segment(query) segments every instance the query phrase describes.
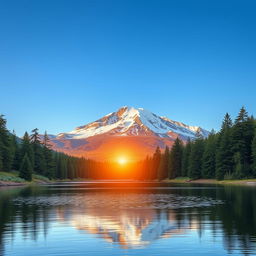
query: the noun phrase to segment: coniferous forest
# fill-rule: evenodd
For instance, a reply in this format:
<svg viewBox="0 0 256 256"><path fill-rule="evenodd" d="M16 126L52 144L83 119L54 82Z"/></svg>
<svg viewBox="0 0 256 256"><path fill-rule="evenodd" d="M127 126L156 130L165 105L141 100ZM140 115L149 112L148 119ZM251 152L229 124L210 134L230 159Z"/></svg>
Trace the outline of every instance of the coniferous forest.
<svg viewBox="0 0 256 256"><path fill-rule="evenodd" d="M58 152L52 150L47 133L40 135L38 129L31 130L31 134L25 133L22 139L18 138L15 134L8 131L6 127L6 120L3 115L0 118L0 170L5 172L18 171L20 177L31 182L33 174L44 176L50 179L74 179L76 178L89 179L129 178L141 180L156 180L173 179L179 177L188 177L191 179L200 179L200 178L221 180L226 179L256 178L256 122L252 115L250 117L243 106L233 122L228 112L225 116L220 131L216 133L213 130L208 137L203 139L198 132L195 140L183 143L178 137L170 150L167 146L163 152L158 147L154 154L139 162L127 164L124 171L118 172L119 164L105 162L103 163L84 158L74 157Z"/></svg>
<svg viewBox="0 0 256 256"><path fill-rule="evenodd" d="M20 177L31 182L32 174L42 175L50 179L73 179L77 177L81 177L86 178L85 169L86 171L85 165L91 166L90 165L92 161L81 158L77 158L51 150L47 133L44 134L44 136L40 136L37 129L32 130L30 136L26 131L22 139L19 139L15 134L8 131L6 127L6 120L3 115L0 118L0 171L9 172L13 170L18 171Z"/></svg>
<svg viewBox="0 0 256 256"><path fill-rule="evenodd" d="M203 138L198 134L196 139L185 144L177 137L170 151L167 147L162 154L158 147L153 156L145 161L145 165L150 167L150 171L147 178L152 179L157 179L161 180L167 178L172 179L178 177L188 177L191 179L200 179L200 178L221 180L226 179L233 179L256 178L256 121L252 115L250 117L243 106L233 122L228 112L225 116L220 131L216 133L213 130L207 138Z"/></svg>

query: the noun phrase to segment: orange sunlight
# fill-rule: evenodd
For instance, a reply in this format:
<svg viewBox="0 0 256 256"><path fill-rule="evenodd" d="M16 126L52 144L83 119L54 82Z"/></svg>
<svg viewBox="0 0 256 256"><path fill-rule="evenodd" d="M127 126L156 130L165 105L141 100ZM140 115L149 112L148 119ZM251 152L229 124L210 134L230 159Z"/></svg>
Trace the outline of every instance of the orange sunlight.
<svg viewBox="0 0 256 256"><path fill-rule="evenodd" d="M125 156L121 156L119 157L118 157L117 161L119 165L123 165L127 164L128 161L126 157Z"/></svg>

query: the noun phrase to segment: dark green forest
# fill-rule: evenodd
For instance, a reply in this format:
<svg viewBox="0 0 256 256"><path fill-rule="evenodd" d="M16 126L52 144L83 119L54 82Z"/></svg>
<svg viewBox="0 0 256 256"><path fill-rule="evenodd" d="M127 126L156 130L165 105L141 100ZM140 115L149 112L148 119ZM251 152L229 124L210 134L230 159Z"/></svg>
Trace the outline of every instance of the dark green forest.
<svg viewBox="0 0 256 256"><path fill-rule="evenodd" d="M0 171L9 172L14 170L19 172L19 176L24 179L30 181L32 180L32 174L36 174L44 176L50 179L73 179L77 178L88 179L129 178L141 180L156 180L173 179L179 177L188 177L191 179L198 179L202 178L223 180L224 179L233 179L256 178L256 122L253 116L250 117L243 106L233 122L228 112L225 116L220 131L216 133L213 130L207 138L202 138L199 132L196 136L196 139L188 141L185 145L178 137L170 150L167 146L163 152L158 147L153 155L140 162L127 164L127 168L130 172L117 172L118 166L114 163L101 163L89 159L74 157L58 152L52 150L47 133L40 135L38 129L31 130L31 134L25 133L22 139L18 138L14 133L9 132L6 126L6 120L2 114L0 117Z"/></svg>
<svg viewBox="0 0 256 256"><path fill-rule="evenodd" d="M153 156L145 160L145 166L149 169L148 178L161 180L166 179L172 179L178 177L188 177L193 180L202 178L222 180L225 179L233 179L256 178L256 121L253 116L249 116L244 107L242 107L236 118L233 122L229 114L225 115L220 131L216 133L213 130L207 138L202 138L198 132L195 140L189 141L185 144L177 137L170 151L167 147L163 153L158 147Z"/></svg>
<svg viewBox="0 0 256 256"><path fill-rule="evenodd" d="M26 180L31 181L33 173L47 177L50 179L73 179L79 177L87 178L87 170L94 166L94 162L83 158L77 158L51 150L51 147L47 133L44 134L44 136L40 136L37 129L32 130L30 136L26 131L22 139L19 139L15 134L8 131L6 127L6 120L2 114L0 117L0 171L9 172L13 170L19 171L19 176Z"/></svg>

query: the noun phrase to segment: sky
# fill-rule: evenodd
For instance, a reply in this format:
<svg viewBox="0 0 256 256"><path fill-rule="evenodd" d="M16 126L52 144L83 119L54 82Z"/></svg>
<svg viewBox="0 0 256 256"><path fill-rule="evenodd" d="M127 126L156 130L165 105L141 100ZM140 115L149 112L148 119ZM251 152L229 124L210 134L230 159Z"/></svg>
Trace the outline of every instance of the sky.
<svg viewBox="0 0 256 256"><path fill-rule="evenodd" d="M8 128L15 131L20 136L36 127L42 132L46 131L51 134L69 131L76 127L93 121L125 105L144 108L162 116L192 125L198 125L206 129L219 129L224 113L229 112L234 118L243 104L250 114L256 114L256 1L216 0L165 0L92 0L39 0L35 1L19 0L0 1L0 113L4 114L8 122Z"/></svg>

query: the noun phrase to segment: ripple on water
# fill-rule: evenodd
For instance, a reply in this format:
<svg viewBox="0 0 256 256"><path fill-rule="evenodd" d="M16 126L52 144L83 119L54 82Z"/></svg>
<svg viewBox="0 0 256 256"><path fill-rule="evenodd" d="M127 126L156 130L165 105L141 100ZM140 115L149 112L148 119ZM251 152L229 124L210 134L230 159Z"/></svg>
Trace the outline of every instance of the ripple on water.
<svg viewBox="0 0 256 256"><path fill-rule="evenodd" d="M109 207L107 208L129 209L129 208L136 209L136 208L143 209L173 209L193 207L207 207L216 205L224 203L222 201L207 197L191 196L185 196L173 194L135 194L97 193L84 194L82 195L78 193L73 193L69 194L63 195L42 196L25 198L23 197L18 197L12 200L15 205L20 205L24 204L29 205L36 205L53 207L56 206L62 206L81 207L92 208L96 207L98 208L102 208Z"/></svg>

